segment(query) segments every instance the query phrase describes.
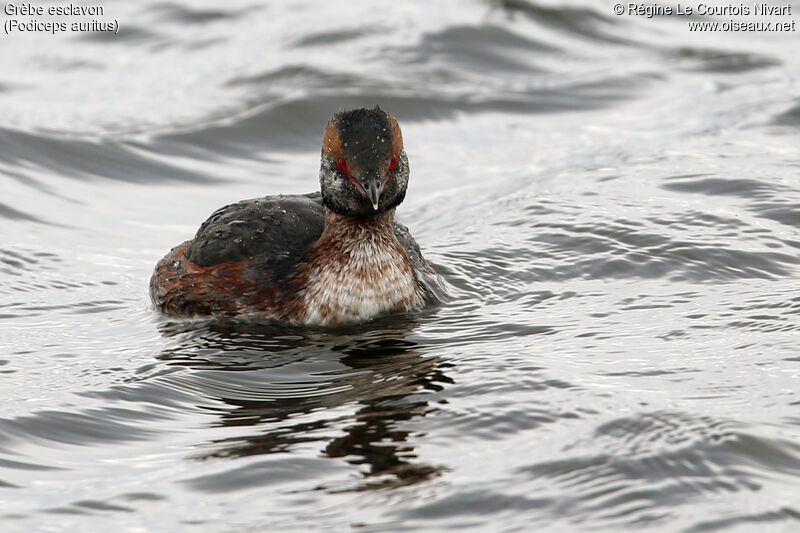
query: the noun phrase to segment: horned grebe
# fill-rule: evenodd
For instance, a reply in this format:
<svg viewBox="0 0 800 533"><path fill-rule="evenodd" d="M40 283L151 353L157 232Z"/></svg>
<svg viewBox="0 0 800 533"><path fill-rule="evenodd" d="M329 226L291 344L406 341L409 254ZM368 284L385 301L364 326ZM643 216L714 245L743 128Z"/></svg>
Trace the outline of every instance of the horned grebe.
<svg viewBox="0 0 800 533"><path fill-rule="evenodd" d="M157 308L170 315L256 316L291 324L330 325L365 321L383 314L414 310L441 299L444 290L437 275L424 258L407 228L394 221L395 208L404 200L410 168L397 121L378 107L336 113L328 122L323 135L320 176L321 193L271 196L243 201L218 209L202 224L194 238L172 249L157 265L150 281L150 295Z"/></svg>

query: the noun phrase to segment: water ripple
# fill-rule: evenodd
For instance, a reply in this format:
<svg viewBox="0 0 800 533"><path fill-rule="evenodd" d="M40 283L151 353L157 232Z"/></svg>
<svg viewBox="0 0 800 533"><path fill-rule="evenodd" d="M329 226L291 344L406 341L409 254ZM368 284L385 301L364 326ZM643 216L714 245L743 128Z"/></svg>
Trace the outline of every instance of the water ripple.
<svg viewBox="0 0 800 533"><path fill-rule="evenodd" d="M800 468L797 334L800 189L797 178L798 62L784 34L689 33L685 17L614 16L608 5L580 1L562 5L531 0L336 5L298 0L257 5L248 0L217 3L147 0L108 6L122 32L55 36L57 41L11 36L14 45L1 48L0 174L5 180L0 216L7 230L0 251L0 371L6 390L0 422L0 479L4 531L100 529L105 521L116 530L348 530L554 531L623 530L715 531L794 528L800 521L796 495ZM332 111L379 104L399 117L414 172L403 212L428 257L450 284L452 299L441 306L339 329L282 327L250 320L165 319L149 308L146 284L161 247L189 236L209 208L244 197L310 190L316 183L321 129Z"/></svg>
<svg viewBox="0 0 800 533"><path fill-rule="evenodd" d="M663 505L666 500L673 509L694 499L717 494L760 491L764 475L783 477L795 476L800 469L800 448L791 442L762 437L748 433L734 423L706 418L697 418L681 413L660 412L618 419L599 426L592 438L575 444L568 450L574 457L539 462L518 470L544 489L542 493L560 501L557 507L568 508L577 516L595 517L603 522L629 525L664 520L672 513ZM588 447L599 451L595 453L580 453Z"/></svg>

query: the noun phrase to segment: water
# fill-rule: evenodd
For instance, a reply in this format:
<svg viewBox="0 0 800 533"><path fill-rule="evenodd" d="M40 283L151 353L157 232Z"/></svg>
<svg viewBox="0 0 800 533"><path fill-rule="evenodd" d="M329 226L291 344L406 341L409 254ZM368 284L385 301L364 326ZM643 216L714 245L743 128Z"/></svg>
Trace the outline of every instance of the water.
<svg viewBox="0 0 800 533"><path fill-rule="evenodd" d="M731 20L698 16L616 16L605 2L348 2L108 2L102 20L118 19L120 34L3 35L0 82L0 281L0 521L3 531L622 531L794 531L800 528L800 293L797 286L800 267L800 70L796 33L689 32L688 21ZM379 104L399 118L411 164L410 192L398 214L451 287L452 301L437 309L334 331L222 322L167 320L151 310L146 289L152 266L170 247L187 239L215 208L242 198L316 190L322 126L335 110Z"/></svg>

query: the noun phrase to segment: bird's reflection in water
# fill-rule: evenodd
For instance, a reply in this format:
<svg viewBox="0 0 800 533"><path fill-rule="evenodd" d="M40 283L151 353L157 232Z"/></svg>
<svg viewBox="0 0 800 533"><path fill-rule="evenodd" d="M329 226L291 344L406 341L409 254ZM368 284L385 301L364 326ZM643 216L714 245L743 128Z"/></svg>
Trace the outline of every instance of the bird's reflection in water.
<svg viewBox="0 0 800 533"><path fill-rule="evenodd" d="M423 417L434 408L430 403L430 395L452 381L443 372L450 365L433 356L422 354L419 346L407 337L417 324L407 316L385 318L364 326L333 330L296 329L242 322L168 323L161 326L162 334L175 343L158 357L167 365L183 367L191 371L169 374L181 388L217 401L220 426L251 426L253 433L204 443L201 447L208 450L194 457L201 460L239 457L291 451L304 443L320 442L320 452L326 457L343 458L353 465L363 465L364 481L346 490L363 490L412 484L429 479L442 471L442 467L418 462L411 431L403 428L405 422Z"/></svg>

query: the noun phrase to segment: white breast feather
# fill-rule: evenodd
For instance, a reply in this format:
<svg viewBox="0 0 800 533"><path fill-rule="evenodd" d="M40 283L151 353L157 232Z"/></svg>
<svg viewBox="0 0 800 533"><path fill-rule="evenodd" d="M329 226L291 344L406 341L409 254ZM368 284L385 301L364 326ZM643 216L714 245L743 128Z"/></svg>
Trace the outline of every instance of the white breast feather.
<svg viewBox="0 0 800 533"><path fill-rule="evenodd" d="M323 325L363 321L393 311L401 311L423 307L423 297L405 253L397 240L392 242L379 235L371 235L365 238L361 238L343 245L338 252L342 255L335 260L314 262L311 266L305 290L302 298L305 310L304 323Z"/></svg>

